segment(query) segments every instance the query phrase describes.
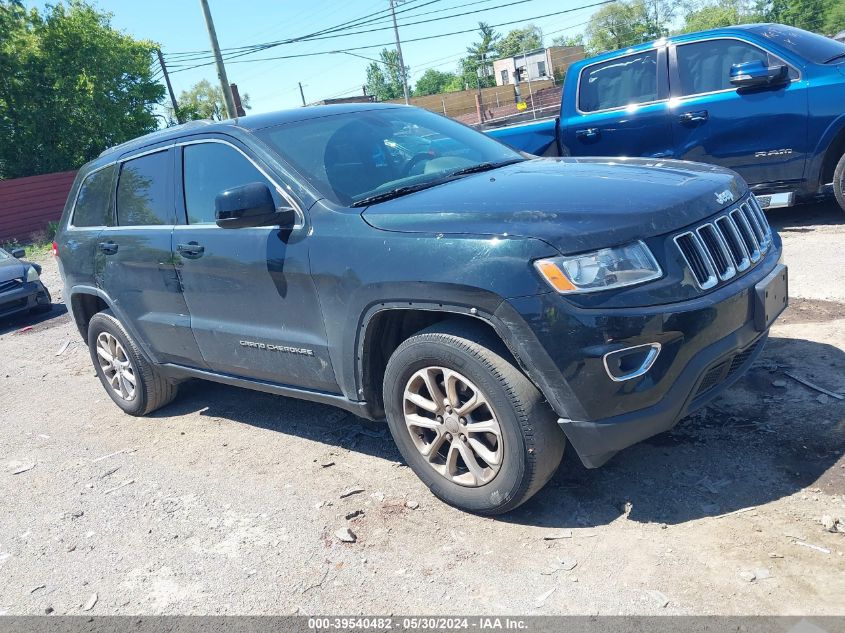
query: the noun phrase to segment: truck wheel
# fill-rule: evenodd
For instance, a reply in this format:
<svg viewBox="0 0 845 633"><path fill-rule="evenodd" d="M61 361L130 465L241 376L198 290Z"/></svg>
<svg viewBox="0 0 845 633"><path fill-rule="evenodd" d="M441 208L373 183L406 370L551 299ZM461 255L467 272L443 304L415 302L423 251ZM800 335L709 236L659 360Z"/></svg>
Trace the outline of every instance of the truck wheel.
<svg viewBox="0 0 845 633"><path fill-rule="evenodd" d="M836 199L842 210L845 211L845 154L840 159L835 169L834 173L833 186Z"/></svg>
<svg viewBox="0 0 845 633"><path fill-rule="evenodd" d="M406 462L437 497L449 504L466 511L489 515L503 513L515 508L533 496L552 476L560 463L565 445L565 436L557 424L555 415L533 383L513 364L507 351L499 340L460 323L447 321L424 330L403 342L388 360L384 382L384 400L387 419L393 437Z"/></svg>
<svg viewBox="0 0 845 633"><path fill-rule="evenodd" d="M177 384L168 380L144 358L119 321L109 309L96 314L91 318L88 329L88 343L90 355L98 376L106 391L113 401L126 413L136 416L143 416L171 402L177 394Z"/></svg>

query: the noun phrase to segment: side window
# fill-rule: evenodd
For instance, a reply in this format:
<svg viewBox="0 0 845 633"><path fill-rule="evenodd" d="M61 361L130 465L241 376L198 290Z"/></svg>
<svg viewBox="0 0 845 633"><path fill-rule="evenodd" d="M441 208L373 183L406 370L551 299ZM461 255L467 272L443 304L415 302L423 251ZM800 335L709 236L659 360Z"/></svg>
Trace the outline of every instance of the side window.
<svg viewBox="0 0 845 633"><path fill-rule="evenodd" d="M175 213L172 198L168 194L169 171L171 163L169 151L161 151L124 162L121 167L117 190L117 217L119 226L175 225Z"/></svg>
<svg viewBox="0 0 845 633"><path fill-rule="evenodd" d="M657 50L653 50L612 60L583 68L579 83L579 109L583 112L590 112L656 101L658 96Z"/></svg>
<svg viewBox="0 0 845 633"><path fill-rule="evenodd" d="M183 164L184 196L189 224L213 224L215 220L215 198L221 192L230 188L257 182L268 184L278 207L282 201L275 187L252 163L233 147L220 143L199 143L183 146Z"/></svg>
<svg viewBox="0 0 845 633"><path fill-rule="evenodd" d="M71 224L76 227L88 227L113 226L113 219L111 209L111 192L115 167L113 165L94 172L86 177L80 187L73 213Z"/></svg>
<svg viewBox="0 0 845 633"><path fill-rule="evenodd" d="M784 63L769 55L766 51L747 43L730 39L715 39L681 45L677 46L677 63L681 86L681 96L685 96L726 90L735 88L730 84L730 70L732 65L755 61L760 61L767 65ZM794 78L797 74L790 67L790 76Z"/></svg>

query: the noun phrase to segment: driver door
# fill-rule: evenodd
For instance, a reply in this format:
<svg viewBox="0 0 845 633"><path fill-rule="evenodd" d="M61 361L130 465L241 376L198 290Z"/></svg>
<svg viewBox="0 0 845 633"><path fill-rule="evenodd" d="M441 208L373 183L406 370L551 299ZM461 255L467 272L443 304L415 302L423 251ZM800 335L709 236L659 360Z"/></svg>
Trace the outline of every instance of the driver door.
<svg viewBox="0 0 845 633"><path fill-rule="evenodd" d="M193 331L203 357L210 369L220 373L308 389L338 392L338 387L327 350L326 335L315 288L310 275L307 233L301 211L295 229L282 230L273 226L230 229L219 228L215 222L215 197L224 190L257 182L268 184L277 207L289 204L280 185L270 176L272 172L234 141L210 138L181 144L178 149L178 193L185 221L174 229L174 252Z"/></svg>
<svg viewBox="0 0 845 633"><path fill-rule="evenodd" d="M786 64L782 60L756 45L735 38L715 38L670 46L670 88L672 95L672 124L676 158L710 163L736 170L750 184L784 183L802 180L808 148L807 132L808 108L806 83L795 68L789 67L789 83L763 88L737 90L730 82L731 65L760 60L767 65Z"/></svg>

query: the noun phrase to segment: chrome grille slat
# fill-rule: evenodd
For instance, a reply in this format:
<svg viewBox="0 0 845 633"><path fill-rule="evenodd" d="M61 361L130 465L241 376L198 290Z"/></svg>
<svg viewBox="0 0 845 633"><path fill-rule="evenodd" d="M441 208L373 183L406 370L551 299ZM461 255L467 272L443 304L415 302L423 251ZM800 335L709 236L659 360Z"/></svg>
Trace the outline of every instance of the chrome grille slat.
<svg viewBox="0 0 845 633"><path fill-rule="evenodd" d="M742 272L749 268L751 264L749 254L745 244L733 219L728 215L716 219L715 224L722 234L729 247L737 271Z"/></svg>
<svg viewBox="0 0 845 633"><path fill-rule="evenodd" d="M674 241L700 289L705 290L713 287L721 281L726 281L747 270L759 261L772 244L771 229L761 207L752 195L715 219L675 236Z"/></svg>

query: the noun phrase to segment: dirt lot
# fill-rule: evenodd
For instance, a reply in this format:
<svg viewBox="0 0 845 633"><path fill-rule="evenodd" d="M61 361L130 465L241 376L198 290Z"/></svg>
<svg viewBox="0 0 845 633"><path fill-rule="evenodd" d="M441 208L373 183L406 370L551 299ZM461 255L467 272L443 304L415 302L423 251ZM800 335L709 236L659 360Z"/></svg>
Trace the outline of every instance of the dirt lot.
<svg viewBox="0 0 845 633"><path fill-rule="evenodd" d="M200 382L187 383L176 402L144 420L124 416L101 390L84 346L61 305L46 319L0 322L0 613L115 614L459 613L572 614L845 614L845 534L826 531L821 517L845 518L845 403L797 383L786 372L845 395L845 286L842 250L845 245L845 215L829 204L773 213L772 222L783 232L793 305L775 327L764 355L737 386L671 431L623 452L600 470L586 471L570 451L550 485L517 512L500 519L479 518L453 510L433 498L400 459L385 430L324 406ZM60 285L54 263L46 260L44 279L57 296ZM332 535L346 524L359 536L355 544L341 543ZM341 499L354 486L364 490Z"/></svg>

